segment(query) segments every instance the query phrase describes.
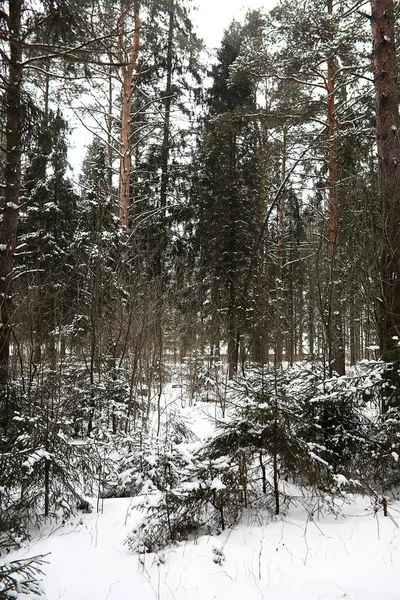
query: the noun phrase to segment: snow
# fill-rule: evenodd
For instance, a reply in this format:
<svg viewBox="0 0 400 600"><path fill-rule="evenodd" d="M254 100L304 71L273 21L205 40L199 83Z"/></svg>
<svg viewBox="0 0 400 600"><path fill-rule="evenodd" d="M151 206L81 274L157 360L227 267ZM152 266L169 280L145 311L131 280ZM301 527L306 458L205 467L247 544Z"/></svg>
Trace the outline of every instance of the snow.
<svg viewBox="0 0 400 600"><path fill-rule="evenodd" d="M38 533L22 554L27 555L51 553L44 568L45 574L44 585L48 600L226 600L240 600L245 596L247 600L330 600L341 598L356 600L398 600L400 579L398 567L400 557L399 502L391 506L392 518L384 518L381 512L376 513L369 500L358 497L351 499L351 504L341 506L342 516L336 518L332 515L314 521L295 506L283 519L270 520L263 514L245 514L237 527L215 536L203 535L194 540L171 547L159 555L135 555L123 543L138 517L129 498L104 500L103 513L75 517L64 525L52 523Z"/></svg>
<svg viewBox="0 0 400 600"><path fill-rule="evenodd" d="M211 483L210 488L212 490L218 491L226 489L226 487L222 482L220 479L216 478L215 477Z"/></svg>
<svg viewBox="0 0 400 600"><path fill-rule="evenodd" d="M22 463L22 466L29 470L33 469L34 465L42 459L45 458L50 460L51 456L47 451L43 449L39 449L32 453L27 459L27 460Z"/></svg>
<svg viewBox="0 0 400 600"><path fill-rule="evenodd" d="M348 482L348 480L344 475L340 474L336 474L334 477L336 481L339 486L346 485Z"/></svg>
<svg viewBox="0 0 400 600"><path fill-rule="evenodd" d="M124 542L143 517L138 498L92 499L93 513L87 514L80 513L67 519L51 520L34 532L27 546L7 556L7 561L47 553L43 582L47 600L227 600L332 600L342 598L350 600L398 600L400 581L400 500L389 504L389 517L383 517L382 506L369 498L358 496L344 496L347 501L336 501L334 513L322 514L317 500L308 504L308 513L302 506L292 503L286 516L273 517L261 509L244 511L237 526L214 535L203 532L194 539L171 546L157 554L134 554ZM200 446L205 438L215 432L215 420L222 422L222 408L216 403L197 402L190 405L181 403L181 389L171 384L165 396L165 413L178 409L182 417L191 427L196 437L192 442L173 446L190 465L192 458L191 451ZM150 480L143 479L142 493L148 493L149 505L159 505L160 496ZM202 484L195 480L181 484L180 492L195 490ZM42 450L28 457L26 467L31 469L35 461L46 457ZM226 487L216 476L211 483L211 488L217 492ZM339 488L349 483L344 475L338 473L335 477ZM310 454L319 449L316 445L309 444ZM398 460L397 454L392 452L393 459ZM95 512L98 503L100 512Z"/></svg>

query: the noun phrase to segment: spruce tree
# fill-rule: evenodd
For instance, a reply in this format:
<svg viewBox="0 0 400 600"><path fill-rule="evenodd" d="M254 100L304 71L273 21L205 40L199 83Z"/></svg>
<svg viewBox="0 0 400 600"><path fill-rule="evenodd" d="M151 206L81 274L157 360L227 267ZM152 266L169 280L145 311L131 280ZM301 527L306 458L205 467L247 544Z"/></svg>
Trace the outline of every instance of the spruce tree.
<svg viewBox="0 0 400 600"><path fill-rule="evenodd" d="M207 295L212 308L211 343L214 348L218 348L222 340L227 341L228 351L229 374L231 378L237 370L241 337L245 335L247 321L252 304L248 295L244 295L253 246L254 233L257 229L257 214L256 210L260 179L259 159L256 142L256 128L248 114L255 110L254 87L252 81L246 75L239 81L229 81L230 68L238 56L243 38L243 28L237 23L233 22L225 34L218 52L218 62L211 71L213 82L209 92L209 111L204 132L203 155L202 193L199 203L198 213L199 225L198 234L201 246L201 268L208 286Z"/></svg>

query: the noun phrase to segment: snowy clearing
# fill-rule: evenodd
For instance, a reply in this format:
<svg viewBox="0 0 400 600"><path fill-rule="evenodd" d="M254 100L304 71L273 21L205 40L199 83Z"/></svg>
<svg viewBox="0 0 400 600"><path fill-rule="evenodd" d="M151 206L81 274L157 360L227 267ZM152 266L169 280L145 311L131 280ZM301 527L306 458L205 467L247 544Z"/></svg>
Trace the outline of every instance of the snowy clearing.
<svg viewBox="0 0 400 600"><path fill-rule="evenodd" d="M381 512L375 513L370 500L358 497L341 507L342 515L337 518L331 515L312 522L301 510L292 509L285 518L272 521L260 516L244 515L239 525L216 536L204 535L195 540L169 548L161 554L137 555L131 553L124 542L137 517L128 498L104 500L103 513L94 513L73 518L64 525L51 525L41 530L25 550L14 554L8 558L50 553L45 570L44 586L48 600L181 600L242 599L245 593L247 600L332 600L338 598L357 600L398 600L400 579L398 566L400 559L400 503L391 506L391 518L384 518Z"/></svg>

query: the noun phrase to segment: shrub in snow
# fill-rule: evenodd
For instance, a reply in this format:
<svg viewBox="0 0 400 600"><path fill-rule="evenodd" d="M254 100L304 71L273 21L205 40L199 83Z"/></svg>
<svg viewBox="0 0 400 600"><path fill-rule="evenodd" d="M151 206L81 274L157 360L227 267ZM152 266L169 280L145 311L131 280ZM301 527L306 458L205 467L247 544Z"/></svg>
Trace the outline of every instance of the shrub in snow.
<svg viewBox="0 0 400 600"><path fill-rule="evenodd" d="M222 548L213 547L212 551L213 553L213 562L218 565L221 566L222 566L223 562L224 562L225 558Z"/></svg>
<svg viewBox="0 0 400 600"><path fill-rule="evenodd" d="M366 364L363 369L354 375L346 377L335 377L325 380L323 370L316 365L297 367L289 371L286 387L286 394L301 404L301 434L318 452L320 459L326 462L334 473L344 472L349 476L360 464L371 429L371 423L366 408L374 402L379 391L380 370L374 362L372 365Z"/></svg>
<svg viewBox="0 0 400 600"><path fill-rule="evenodd" d="M341 489L361 491L373 496L375 502L387 512L387 505L391 495L400 484L400 413L397 405L398 391L392 380L393 366L379 361L362 361L356 368L354 372L345 377L337 377L324 381L315 368L309 369L308 382L298 390L306 399L306 420L311 426L307 433L310 439L321 447L321 457L328 462ZM296 379L296 387L304 378L304 371L299 369L299 375ZM347 475L344 483L342 474Z"/></svg>
<svg viewBox="0 0 400 600"><path fill-rule="evenodd" d="M53 396L54 388L48 385L48 396L42 387L41 394L35 399L21 394L19 401L19 410L14 410L8 429L3 435L0 459L0 531L13 531L17 534L23 533L42 516L54 515L60 506L67 514L73 512L77 503L82 501L87 481L93 481L94 469L90 443L74 439L72 423L65 406L67 399Z"/></svg>
<svg viewBox="0 0 400 600"><path fill-rule="evenodd" d="M167 444L162 450L159 442L153 446L153 453L142 457L142 464L145 468L141 475L137 477L136 484L141 486L140 494L136 506L143 511L144 517L136 528L131 532L126 541L131 550L141 552L155 552L171 543L187 539L188 535L199 528L201 524L201 506L199 506L200 487L198 482L190 481L194 470L193 458L185 444Z"/></svg>
<svg viewBox="0 0 400 600"><path fill-rule="evenodd" d="M205 450L211 457L228 456L230 461L234 463L240 476L240 486L243 491L244 502L252 504L263 494L265 498L264 505L272 510L276 515L280 513L282 500L286 494L280 481L290 479L295 483L305 486L310 486L328 492L334 484L329 463L321 456L321 446L312 442L305 434L308 428L305 419L303 397L288 392L291 380L288 373L270 372L261 367L253 370L246 378L237 382L236 389L231 397L231 410L229 416L221 421L213 437L209 442Z"/></svg>
<svg viewBox="0 0 400 600"><path fill-rule="evenodd" d="M392 494L396 495L400 484L400 412L399 408L390 408L386 413L378 416L373 433L369 441L368 447L369 451L365 456L364 463L360 471L364 484L370 492L378 506L382 506L386 517L388 513L388 507Z"/></svg>
<svg viewBox="0 0 400 600"><path fill-rule="evenodd" d="M154 552L169 544L184 540L203 529L209 531L231 525L237 520L240 508L243 504L243 491L239 483L239 474L233 462L222 458L212 459L203 453L201 444L184 440L188 432L182 433L182 423L173 418L167 425L167 442L163 442L159 439L147 440L147 446L134 458L132 454L128 459L130 467L125 473L125 477L139 494L135 505L143 512L143 519L127 538L127 543L133 551L144 552Z"/></svg>
<svg viewBox="0 0 400 600"><path fill-rule="evenodd" d="M144 512L142 521L126 540L132 550L144 552L155 551L170 543L179 541L198 531L211 531L233 525L238 519L243 508L265 508L278 515L284 505L296 496L302 499L313 512L320 509L321 503L329 510L335 510L333 498L362 488L357 477L366 455L370 456L368 443L373 429L373 417L376 413L382 387L381 364L366 364L352 377L324 380L324 372L314 366L304 366L283 371L269 371L264 367L255 367L243 378L237 378L229 394L227 415L218 421L216 431L202 446L191 447L187 444L157 444L136 456L135 468L124 473L136 484L135 493L142 484L138 505Z"/></svg>
<svg viewBox="0 0 400 600"><path fill-rule="evenodd" d="M238 509L239 503L235 503L231 500L236 497L235 486L226 485L219 478L215 477L216 468L208 469L204 467L197 467L194 463L191 469L186 466L186 473L181 471L182 479L180 483L173 488L164 491L154 490L151 486L144 488L142 496L138 500L136 506L142 510L144 515L137 527L128 535L126 542L132 551L141 552L156 552L163 548L167 545L185 540L201 531L211 533L232 525L236 522L238 515ZM232 481L232 472L227 462L224 466Z"/></svg>
<svg viewBox="0 0 400 600"><path fill-rule="evenodd" d="M70 404L73 408L71 416L73 420L76 435L82 437L88 434L94 439L99 439L103 441L104 431L109 431L116 434L125 429L128 413L139 411L139 404L134 396L131 396L129 377L125 371L106 366L102 368L101 377L91 382L86 364L73 362L65 368L64 383L68 390Z"/></svg>
<svg viewBox="0 0 400 600"><path fill-rule="evenodd" d="M102 497L126 497L140 494L145 484L153 489L165 490L169 486L174 486L179 480L180 476L175 463L175 459L179 460L172 449L179 446L181 442L192 439L193 435L183 418L175 413L171 413L170 418L161 426L160 437L145 430L137 430L129 434L120 432L115 436L110 436L108 439L102 479Z"/></svg>
<svg viewBox="0 0 400 600"><path fill-rule="evenodd" d="M186 393L189 399L189 404L192 405L193 401L207 399L210 385L210 380L208 376L208 371L209 367L207 358L202 355L199 351L193 351L190 355L186 356L183 360L181 377L182 375L185 382Z"/></svg>
<svg viewBox="0 0 400 600"><path fill-rule="evenodd" d="M143 502L139 507L145 510L145 516L134 530L128 535L126 542L132 551L141 553L156 552L170 544L186 540L192 534L198 531L202 524L200 505L196 494L188 494L183 490L175 490L162 493L154 491L148 494Z"/></svg>

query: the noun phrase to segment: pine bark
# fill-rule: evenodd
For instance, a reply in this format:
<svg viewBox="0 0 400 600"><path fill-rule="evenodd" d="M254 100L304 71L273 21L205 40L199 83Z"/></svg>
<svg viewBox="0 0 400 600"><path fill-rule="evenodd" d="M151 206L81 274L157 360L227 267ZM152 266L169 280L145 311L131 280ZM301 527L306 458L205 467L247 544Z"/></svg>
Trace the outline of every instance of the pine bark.
<svg viewBox="0 0 400 600"><path fill-rule="evenodd" d="M399 136L400 126L395 45L395 21L393 0L371 0L373 44L373 62L376 114L376 133L377 141L379 186L382 220L382 291L380 321L380 346L383 360L394 363L397 371L400 364L400 352L398 342L400 338L400 140Z"/></svg>
<svg viewBox="0 0 400 600"><path fill-rule="evenodd" d="M157 242L158 246L156 250L155 265L155 275L159 278L158 287L158 302L160 314L159 319L161 325L161 318L164 290L164 276L163 278L165 254L167 243L167 237L165 229L165 219L168 195L168 187L170 175L169 166L171 139L170 124L171 118L172 96L173 54L173 43L175 20L175 11L174 0L170 0L168 11L169 22L167 44L166 67L166 85L163 98L164 104L163 139L161 149L161 169L160 198L159 205L161 209L161 217L160 236ZM161 340L161 330L158 336Z"/></svg>
<svg viewBox="0 0 400 600"><path fill-rule="evenodd" d="M127 63L122 68L123 83L122 90L121 121L120 175L119 182L119 201L120 221L121 227L128 228L129 224L130 198L131 158L131 111L133 88L133 77L139 55L140 43L140 4L139 0L134 0L133 4L134 12L134 28L133 51L127 58ZM124 9L123 2L121 2L120 33L120 40L119 38L121 62L126 58L124 55L124 35L126 14Z"/></svg>
<svg viewBox="0 0 400 600"><path fill-rule="evenodd" d="M4 196L3 216L1 228L0 266L0 385L6 385L9 380L10 340L12 327L13 305L13 275L15 252L17 236L18 212L20 201L21 167L21 122L22 118L21 101L22 59L22 50L20 40L21 28L22 0L9 0L9 50L8 79L6 85L6 152L4 172Z"/></svg>
<svg viewBox="0 0 400 600"><path fill-rule="evenodd" d="M237 249L236 215L234 213L234 203L230 200L229 207L231 228L230 233L230 248L232 252L231 262L229 266L229 275L230 279L229 288L229 297L227 309L227 332L228 342L227 346L228 360L228 373L229 379L233 379L237 373L239 356L239 344L240 336L238 312L238 286L237 273L235 268L235 264ZM230 182L236 182L236 160L237 140L233 122L231 122L230 143L230 163L229 167L230 173Z"/></svg>
<svg viewBox="0 0 400 600"><path fill-rule="evenodd" d="M113 156L113 143L112 138L113 118L112 114L113 104L113 80L112 78L113 74L112 70L113 68L110 63L108 79L108 106L107 129L107 175L108 193L111 197L112 192ZM112 58L111 53L109 58L111 64Z"/></svg>

